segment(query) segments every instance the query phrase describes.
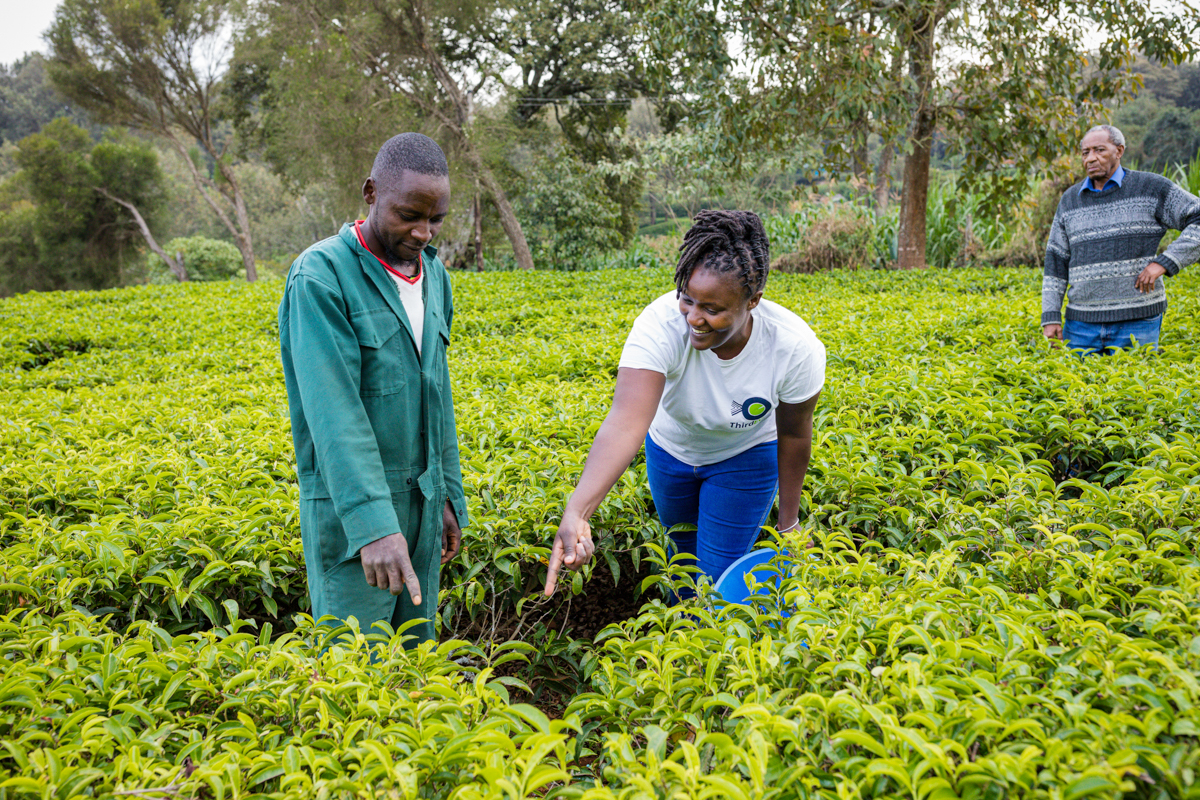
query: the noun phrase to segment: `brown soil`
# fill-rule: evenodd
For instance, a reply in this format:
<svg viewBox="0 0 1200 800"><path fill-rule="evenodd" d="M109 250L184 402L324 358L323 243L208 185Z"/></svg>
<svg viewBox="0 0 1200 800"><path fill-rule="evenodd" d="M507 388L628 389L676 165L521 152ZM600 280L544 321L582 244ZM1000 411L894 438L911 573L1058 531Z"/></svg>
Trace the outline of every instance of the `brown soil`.
<svg viewBox="0 0 1200 800"><path fill-rule="evenodd" d="M640 570L634 571L631 559L623 553L619 558L620 580L614 585L612 574L606 563L598 564L579 596L561 588L554 598L546 600L534 599L526 602L522 615L511 614L497 623L494 642L499 643L516 639L539 647L553 641L552 652L530 657L530 662L510 661L497 668L496 675L518 677L533 689L531 695L515 689L511 690L513 702L533 703L551 718L560 718L575 694L589 689L578 667L591 648L597 634L610 624L622 622L637 616L643 604L654 596L654 589L639 597L638 590L642 581L651 574L650 564L643 562Z"/></svg>

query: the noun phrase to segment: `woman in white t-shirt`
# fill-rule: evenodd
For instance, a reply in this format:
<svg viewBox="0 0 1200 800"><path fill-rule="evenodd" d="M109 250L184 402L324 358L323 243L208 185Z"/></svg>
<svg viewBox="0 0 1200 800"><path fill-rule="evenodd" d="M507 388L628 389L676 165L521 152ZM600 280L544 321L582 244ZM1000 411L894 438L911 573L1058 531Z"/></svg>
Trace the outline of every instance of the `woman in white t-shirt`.
<svg viewBox="0 0 1200 800"><path fill-rule="evenodd" d="M779 494L779 531L797 527L801 494L811 451L813 412L824 381L825 347L798 315L762 297L769 269L768 240L759 217L747 211L709 211L700 213L685 236L675 276L676 288L647 305L634 323L620 359L613 404L592 445L579 484L567 504L552 549L545 592L552 595L560 567L576 570L589 560L595 550L588 519L645 442L649 484L661 523L668 528L685 522L699 526L697 531L672 534L677 549L695 556L702 571L713 579L752 548Z"/></svg>

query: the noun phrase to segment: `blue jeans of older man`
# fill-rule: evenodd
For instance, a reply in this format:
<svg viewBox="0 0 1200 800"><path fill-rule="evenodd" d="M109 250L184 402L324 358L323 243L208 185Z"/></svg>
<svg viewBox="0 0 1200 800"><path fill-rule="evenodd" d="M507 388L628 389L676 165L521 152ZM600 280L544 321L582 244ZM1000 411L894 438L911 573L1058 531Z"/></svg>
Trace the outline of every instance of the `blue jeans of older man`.
<svg viewBox="0 0 1200 800"><path fill-rule="evenodd" d="M1063 329L1063 338L1069 348L1082 351L1083 355L1097 354L1110 355L1117 349L1151 345L1157 351L1163 316L1161 314L1154 317L1117 322L1095 323L1066 320Z"/></svg>

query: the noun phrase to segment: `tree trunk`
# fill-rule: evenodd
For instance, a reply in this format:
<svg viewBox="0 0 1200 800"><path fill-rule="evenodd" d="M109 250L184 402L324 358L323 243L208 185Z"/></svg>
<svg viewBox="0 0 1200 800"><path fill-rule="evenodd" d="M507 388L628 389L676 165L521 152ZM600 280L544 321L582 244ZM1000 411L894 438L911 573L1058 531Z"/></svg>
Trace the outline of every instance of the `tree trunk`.
<svg viewBox="0 0 1200 800"><path fill-rule="evenodd" d="M534 266L530 249L514 210L504 191L491 172L484 167L484 171L480 176L481 183L488 192L499 215L501 225L512 245L517 264L521 269L532 270Z"/></svg>
<svg viewBox="0 0 1200 800"><path fill-rule="evenodd" d="M239 184L231 169L223 165L221 171L228 186L236 217L238 230L233 231L235 242L242 256L247 282L255 282L257 278L257 272L254 257L249 218L243 194Z"/></svg>
<svg viewBox="0 0 1200 800"><path fill-rule="evenodd" d="M854 186L855 194L861 198L865 198L869 190L869 174L870 170L868 148L869 128L865 116L854 125L853 134L856 141L851 153L851 164L854 177Z"/></svg>
<svg viewBox="0 0 1200 800"><path fill-rule="evenodd" d="M194 184L202 197L234 238L234 242L242 256L248 282L255 281L257 277L248 217L243 195L232 171L226 166L221 167L222 177L228 181L232 197L219 193L233 204L237 222L232 221L222 208L213 198L210 193L213 188L211 180L201 175L183 142L168 130L165 132L192 174ZM221 154L208 145L204 145L206 150L214 159L219 159Z"/></svg>
<svg viewBox="0 0 1200 800"><path fill-rule="evenodd" d="M474 233L474 240L476 267L478 272L483 272L484 268L482 214L482 203L480 193L477 186L472 205Z"/></svg>
<svg viewBox="0 0 1200 800"><path fill-rule="evenodd" d="M932 137L936 126L936 108L931 97L934 77L934 36L938 18L935 14L923 13L913 20L912 32L907 44L909 55L910 73L917 90L917 107L909 131L911 151L905 162L898 237L898 267L902 269L926 268L926 221Z"/></svg>
<svg viewBox="0 0 1200 800"><path fill-rule="evenodd" d="M532 270L534 266L530 249L520 224L509 199L492 172L484 163L474 144L461 128L457 132L462 152L483 188L490 196L493 204L499 215L501 226L510 242L519 268Z"/></svg>
<svg viewBox="0 0 1200 800"><path fill-rule="evenodd" d="M182 259L172 259L159 244L151 232L145 220L134 204L117 197L101 187L94 187L98 193L128 210L133 217L143 237L150 249L160 257L180 282L188 282L188 276Z"/></svg>
<svg viewBox="0 0 1200 800"><path fill-rule="evenodd" d="M921 120L922 114L918 114L918 119L913 127L912 151L905 160L898 237L898 266L902 269L926 268L926 232L928 189L930 166L932 124Z"/></svg>
<svg viewBox="0 0 1200 800"><path fill-rule="evenodd" d="M894 156L894 145L890 142L886 142L881 150L875 174L874 203L877 216L883 216L887 211L890 199L890 171Z"/></svg>

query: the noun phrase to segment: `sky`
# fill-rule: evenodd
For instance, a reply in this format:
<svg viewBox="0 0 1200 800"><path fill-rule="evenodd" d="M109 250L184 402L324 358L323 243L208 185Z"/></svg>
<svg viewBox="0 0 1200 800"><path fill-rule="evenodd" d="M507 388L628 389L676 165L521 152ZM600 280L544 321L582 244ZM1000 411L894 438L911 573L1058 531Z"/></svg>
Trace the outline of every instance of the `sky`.
<svg viewBox="0 0 1200 800"><path fill-rule="evenodd" d="M51 23L60 0L0 0L0 4L4 7L3 15L4 24L0 26L0 64L11 64L29 51L45 51L45 45L41 38L42 33L46 31Z"/></svg>

